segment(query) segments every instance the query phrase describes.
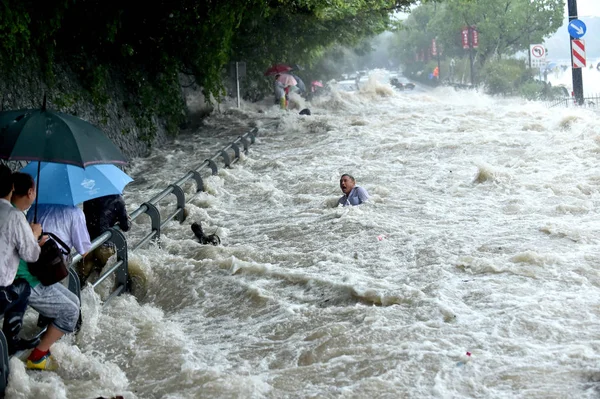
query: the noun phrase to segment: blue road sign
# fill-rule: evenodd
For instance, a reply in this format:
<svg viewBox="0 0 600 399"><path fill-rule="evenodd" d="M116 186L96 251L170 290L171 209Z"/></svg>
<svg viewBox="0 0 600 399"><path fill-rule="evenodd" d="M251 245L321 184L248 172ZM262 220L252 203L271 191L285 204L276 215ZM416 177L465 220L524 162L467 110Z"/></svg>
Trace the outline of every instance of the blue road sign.
<svg viewBox="0 0 600 399"><path fill-rule="evenodd" d="M576 39L578 39L584 36L586 32L587 28L584 22L578 19L571 20L568 26L568 31L571 36Z"/></svg>

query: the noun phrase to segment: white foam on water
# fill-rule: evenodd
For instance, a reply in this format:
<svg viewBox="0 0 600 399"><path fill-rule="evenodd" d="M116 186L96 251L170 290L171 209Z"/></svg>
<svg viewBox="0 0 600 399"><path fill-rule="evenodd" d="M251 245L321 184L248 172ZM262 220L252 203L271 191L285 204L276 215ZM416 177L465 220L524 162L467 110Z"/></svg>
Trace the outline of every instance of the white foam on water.
<svg viewBox="0 0 600 399"><path fill-rule="evenodd" d="M261 126L259 139L239 162L205 179L206 190L188 202L186 222L170 221L161 232L161 246L151 244L129 254L135 277L134 295L123 295L102 306L105 291L83 293L84 325L77 339L54 345L62 369L57 373L32 373L15 364L7 397L18 398L54 391L54 397L72 398L122 394L129 398L257 397L434 397L439 398L596 397L599 377L597 333L600 329L598 227L600 130L594 110L546 108L541 104L512 98L493 98L480 93L445 88L396 92L380 79L372 79L353 92L335 91L306 104L314 115L301 116L268 103L244 103L241 111L224 109L207 119L199 134L186 134L148 158L133 160L128 170L136 180L124 193L131 211L253 126ZM340 174L350 172L371 195L370 202L358 207L337 208ZM199 245L190 228L193 221L221 237L221 247ZM140 216L127 236L132 243L149 233L149 218ZM161 203L160 210L169 213L175 207Z"/></svg>

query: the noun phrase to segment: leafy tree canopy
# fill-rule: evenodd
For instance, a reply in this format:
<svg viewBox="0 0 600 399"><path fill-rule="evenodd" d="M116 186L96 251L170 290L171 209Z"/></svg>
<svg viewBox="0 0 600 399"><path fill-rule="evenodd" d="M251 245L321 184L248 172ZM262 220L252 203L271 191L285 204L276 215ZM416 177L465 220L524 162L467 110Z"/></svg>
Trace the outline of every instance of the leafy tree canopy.
<svg viewBox="0 0 600 399"><path fill-rule="evenodd" d="M99 65L116 65L130 71L132 80L147 79L152 82L159 78L181 72L193 76L206 93L217 97L223 93L222 70L231 59L248 60L254 67L262 69L272 62L295 62L306 64L313 62L329 45L355 43L363 36L379 32L389 26L391 12L404 9L416 0L177 0L158 0L149 5L113 0L2 0L0 7L0 59L4 68L18 63L25 57L36 54L51 63L55 61L67 61L78 70L92 69Z"/></svg>
<svg viewBox="0 0 600 399"><path fill-rule="evenodd" d="M479 41L476 57L481 65L493 57L498 59L529 48L529 43L542 43L544 38L556 32L563 22L564 0L445 0L441 3L430 2L415 9L405 23L405 31L399 37L400 55L407 61L415 59L414 55L422 50L428 51L432 39L437 37L437 42L447 56L459 56L463 54L461 32L464 26L471 26L477 29Z"/></svg>

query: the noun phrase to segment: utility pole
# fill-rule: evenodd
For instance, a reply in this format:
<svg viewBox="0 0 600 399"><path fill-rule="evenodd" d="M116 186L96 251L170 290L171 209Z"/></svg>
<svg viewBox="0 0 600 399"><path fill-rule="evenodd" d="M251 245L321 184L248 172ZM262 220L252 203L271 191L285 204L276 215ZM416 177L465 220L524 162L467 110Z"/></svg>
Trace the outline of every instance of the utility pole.
<svg viewBox="0 0 600 399"><path fill-rule="evenodd" d="M528 52L528 63L529 69L532 69L531 54L531 48L530 46ZM528 38L527 42L528 46L532 45L531 44L530 33L528 33Z"/></svg>
<svg viewBox="0 0 600 399"><path fill-rule="evenodd" d="M584 101L583 87L582 74L582 68L576 68L572 67L572 72L573 90L576 102L580 105L583 105ZM569 23L573 20L577 19L578 14L577 7L577 0L568 0L568 5ZM573 50L572 47L572 42L575 38L570 35L570 40L571 58Z"/></svg>

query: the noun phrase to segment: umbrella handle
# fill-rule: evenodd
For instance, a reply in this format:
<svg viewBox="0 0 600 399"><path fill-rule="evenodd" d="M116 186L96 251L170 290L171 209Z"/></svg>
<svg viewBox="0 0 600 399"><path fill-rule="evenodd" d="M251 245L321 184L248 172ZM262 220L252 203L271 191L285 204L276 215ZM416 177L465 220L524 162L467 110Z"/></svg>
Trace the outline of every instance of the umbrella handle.
<svg viewBox="0 0 600 399"><path fill-rule="evenodd" d="M37 175L36 186L36 196L34 208L34 222L32 223L36 224L37 222L38 199L39 187L40 173L41 163L42 162L38 161Z"/></svg>

